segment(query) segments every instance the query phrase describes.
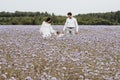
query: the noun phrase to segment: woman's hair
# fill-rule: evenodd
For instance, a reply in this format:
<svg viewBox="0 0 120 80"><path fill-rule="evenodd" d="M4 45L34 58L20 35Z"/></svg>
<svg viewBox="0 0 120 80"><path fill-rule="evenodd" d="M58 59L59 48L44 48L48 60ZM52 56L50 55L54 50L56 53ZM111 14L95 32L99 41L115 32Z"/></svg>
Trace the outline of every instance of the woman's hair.
<svg viewBox="0 0 120 80"><path fill-rule="evenodd" d="M46 18L45 22L51 23L52 21L50 17Z"/></svg>
<svg viewBox="0 0 120 80"><path fill-rule="evenodd" d="M72 16L72 14L73 13L69 12L66 14Z"/></svg>

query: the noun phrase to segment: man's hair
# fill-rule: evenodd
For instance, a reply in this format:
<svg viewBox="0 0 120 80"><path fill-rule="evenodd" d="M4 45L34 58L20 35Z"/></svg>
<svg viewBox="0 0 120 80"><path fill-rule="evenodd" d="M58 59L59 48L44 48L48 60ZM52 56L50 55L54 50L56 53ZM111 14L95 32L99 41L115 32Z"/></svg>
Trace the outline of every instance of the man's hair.
<svg viewBox="0 0 120 80"><path fill-rule="evenodd" d="M66 14L71 16L72 14L73 13L69 12Z"/></svg>
<svg viewBox="0 0 120 80"><path fill-rule="evenodd" d="M45 22L49 22L49 20L51 24L52 21L50 17L47 17L45 21Z"/></svg>

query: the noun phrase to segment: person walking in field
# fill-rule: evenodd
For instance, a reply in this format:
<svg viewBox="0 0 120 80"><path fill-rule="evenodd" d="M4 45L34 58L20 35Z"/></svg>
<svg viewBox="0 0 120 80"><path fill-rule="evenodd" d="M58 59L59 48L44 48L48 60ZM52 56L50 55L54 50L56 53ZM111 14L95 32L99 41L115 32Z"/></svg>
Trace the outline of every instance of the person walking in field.
<svg viewBox="0 0 120 80"><path fill-rule="evenodd" d="M48 38L52 36L52 34L56 35L56 31L52 28L51 23L52 22L51 18L48 17L44 22L43 20L43 22L40 29L40 33L41 33L43 38Z"/></svg>
<svg viewBox="0 0 120 80"><path fill-rule="evenodd" d="M67 16L69 17L67 18L64 26L63 31L65 34L65 35L69 35L67 34L72 35L78 34L78 24L76 18L73 17L71 12L68 12Z"/></svg>

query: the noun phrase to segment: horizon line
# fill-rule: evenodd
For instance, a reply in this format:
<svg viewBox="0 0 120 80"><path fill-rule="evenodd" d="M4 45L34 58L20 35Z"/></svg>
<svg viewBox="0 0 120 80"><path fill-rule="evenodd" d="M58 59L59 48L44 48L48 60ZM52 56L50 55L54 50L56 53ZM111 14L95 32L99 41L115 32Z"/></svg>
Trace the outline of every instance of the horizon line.
<svg viewBox="0 0 120 80"><path fill-rule="evenodd" d="M11 13L20 12L31 12L35 13L36 12L45 13L46 12L51 15L53 14L59 16L65 16L66 14L65 15L61 14L57 14L53 12L43 11L42 12L38 11L25 11L18 10L14 11L0 11L1 12L7 12ZM120 10L117 10L113 11L107 11L95 12L82 13L79 13L74 16L79 15L82 14L80 15L88 14L92 14L103 13L116 12L120 11Z"/></svg>

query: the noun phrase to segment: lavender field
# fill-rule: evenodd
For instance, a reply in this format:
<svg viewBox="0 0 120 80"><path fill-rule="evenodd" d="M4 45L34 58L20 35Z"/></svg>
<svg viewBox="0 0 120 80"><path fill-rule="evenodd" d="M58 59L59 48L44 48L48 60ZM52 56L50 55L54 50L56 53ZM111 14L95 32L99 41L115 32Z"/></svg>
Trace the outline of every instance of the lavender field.
<svg viewBox="0 0 120 80"><path fill-rule="evenodd" d="M1 25L0 28L0 80L120 80L120 26L79 26L79 34L75 36L63 37L59 38L53 37L49 39L43 39L39 32L39 30L40 26L18 26L8 25L10 26ZM54 30L61 31L63 27L61 26L54 26Z"/></svg>

